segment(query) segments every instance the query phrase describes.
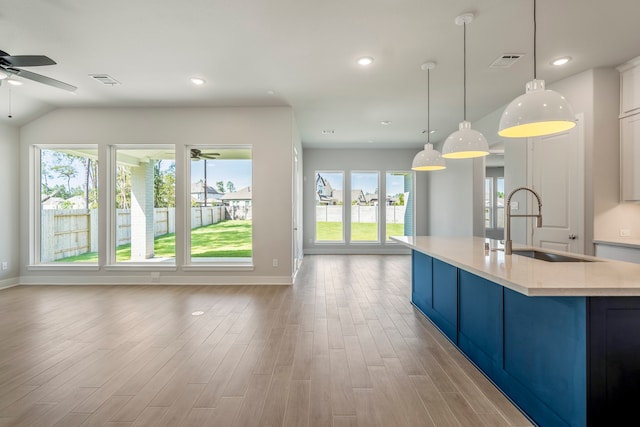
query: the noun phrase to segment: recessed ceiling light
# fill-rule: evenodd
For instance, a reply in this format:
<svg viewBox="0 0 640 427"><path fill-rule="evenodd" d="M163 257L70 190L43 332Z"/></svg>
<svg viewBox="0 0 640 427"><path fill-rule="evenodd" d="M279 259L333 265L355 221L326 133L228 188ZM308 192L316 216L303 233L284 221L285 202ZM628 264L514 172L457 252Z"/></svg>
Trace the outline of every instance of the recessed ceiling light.
<svg viewBox="0 0 640 427"><path fill-rule="evenodd" d="M200 316L204 314L204 311L195 311L191 313L193 317L194 316Z"/></svg>
<svg viewBox="0 0 640 427"><path fill-rule="evenodd" d="M367 66L372 64L374 60L372 57L362 57L357 60L357 63L362 66Z"/></svg>
<svg viewBox="0 0 640 427"><path fill-rule="evenodd" d="M372 140L368 140L367 142L371 144L371 143L375 142Z"/></svg>
<svg viewBox="0 0 640 427"><path fill-rule="evenodd" d="M275 93L276 92L272 90L268 90L267 93L269 95L274 95Z"/></svg>
<svg viewBox="0 0 640 427"><path fill-rule="evenodd" d="M551 62L552 65L557 66L561 66L567 64L571 59L571 57L566 56L568 57L563 57L556 59Z"/></svg>
<svg viewBox="0 0 640 427"><path fill-rule="evenodd" d="M189 80L195 85L203 85L205 82L205 80L201 78L197 77L193 77Z"/></svg>
<svg viewBox="0 0 640 427"><path fill-rule="evenodd" d="M9 78L9 79L5 80L8 81L6 82L12 85L17 86L23 85L23 82Z"/></svg>
<svg viewBox="0 0 640 427"><path fill-rule="evenodd" d="M386 126L391 124L391 121L381 121L380 124Z"/></svg>

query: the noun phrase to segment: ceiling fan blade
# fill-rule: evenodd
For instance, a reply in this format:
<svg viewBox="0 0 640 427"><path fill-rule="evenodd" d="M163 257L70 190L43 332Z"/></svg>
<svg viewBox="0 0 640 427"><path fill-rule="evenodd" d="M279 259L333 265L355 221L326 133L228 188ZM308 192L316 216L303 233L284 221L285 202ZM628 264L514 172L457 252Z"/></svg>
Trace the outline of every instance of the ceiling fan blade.
<svg viewBox="0 0 640 427"><path fill-rule="evenodd" d="M15 67L26 67L37 66L54 65L57 63L46 56L42 55L21 55L17 56L5 55L0 55L0 63L3 63L5 65Z"/></svg>
<svg viewBox="0 0 640 427"><path fill-rule="evenodd" d="M220 153L203 153L205 154L201 154L200 157L206 159L216 159L218 155L219 157L220 155Z"/></svg>
<svg viewBox="0 0 640 427"><path fill-rule="evenodd" d="M76 91L77 87L39 74L24 70L8 68L6 71L24 78L48 85L65 90L72 92Z"/></svg>

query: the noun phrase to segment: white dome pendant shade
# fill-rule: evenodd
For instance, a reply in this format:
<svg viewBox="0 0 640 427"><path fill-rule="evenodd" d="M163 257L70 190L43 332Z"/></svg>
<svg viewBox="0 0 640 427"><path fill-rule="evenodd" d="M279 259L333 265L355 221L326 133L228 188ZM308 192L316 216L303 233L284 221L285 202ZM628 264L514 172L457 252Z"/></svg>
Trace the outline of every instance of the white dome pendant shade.
<svg viewBox="0 0 640 427"><path fill-rule="evenodd" d="M424 150L419 152L414 158L413 160L411 169L417 171L434 171L446 169L445 161L438 151L433 149L433 146L430 142L424 145Z"/></svg>
<svg viewBox="0 0 640 427"><path fill-rule="evenodd" d="M430 71L436 67L436 62L427 62L421 65L421 69L427 72L427 142L424 147L424 150L417 153L413 160L411 169L417 171L434 171L446 169L445 161L439 152L433 149L433 144L430 143L430 75Z"/></svg>
<svg viewBox="0 0 640 427"><path fill-rule="evenodd" d="M459 125L459 130L452 133L446 140L444 144L442 156L446 159L463 159L487 156L489 153L489 146L485 137L478 131L471 128L471 123L466 120L466 25L473 21L474 15L470 13L466 13L457 17L454 22L458 25L462 25L464 29L464 96L464 119Z"/></svg>
<svg viewBox="0 0 640 427"><path fill-rule="evenodd" d="M563 132L576 126L575 117L571 107L565 98L557 92L545 89L545 81L536 79L527 83L526 88L526 93L513 100L504 111L501 117L498 134L503 137L510 138L535 137Z"/></svg>
<svg viewBox="0 0 640 427"><path fill-rule="evenodd" d="M534 79L526 84L526 92L512 101L503 112L499 125L498 135L507 138L517 138L534 137L554 134L568 130L576 126L575 116L571 107L564 96L554 91L545 89L545 82L536 78L536 0L534 0Z"/></svg>
<svg viewBox="0 0 640 427"><path fill-rule="evenodd" d="M450 159L463 159L487 156L489 152L488 142L482 133L471 128L471 123L465 120L459 123L459 130L452 133L447 139L443 147L443 152L442 157Z"/></svg>

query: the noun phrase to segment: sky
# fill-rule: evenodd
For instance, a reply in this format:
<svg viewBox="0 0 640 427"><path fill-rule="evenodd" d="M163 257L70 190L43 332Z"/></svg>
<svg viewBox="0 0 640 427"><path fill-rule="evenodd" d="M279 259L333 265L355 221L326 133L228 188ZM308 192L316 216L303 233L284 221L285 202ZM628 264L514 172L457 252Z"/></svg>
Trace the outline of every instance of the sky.
<svg viewBox="0 0 640 427"><path fill-rule="evenodd" d="M216 181L223 181L226 189L226 183L229 181L233 182L236 190L252 185L251 180L251 159L238 159L236 160L207 160L207 184L215 187ZM84 188L85 182L85 163L77 160L73 164L78 172L76 177L70 179L70 184L73 189L79 186ZM204 169L205 161L191 161L191 184L204 178ZM51 171L51 177L46 179L50 186L61 184L66 187L67 183L67 177L60 177L55 173ZM54 164L56 163L52 153L56 150L42 150L43 162ZM167 160L162 160L161 167L165 170L171 166L175 162Z"/></svg>
<svg viewBox="0 0 640 427"><path fill-rule="evenodd" d="M236 190L252 185L251 180L251 159L237 159L235 160L206 160L207 174L207 185L215 187L216 181L223 181L226 189L226 183L229 181L233 182ZM191 161L191 183L197 182L201 179L204 179L204 170L205 160Z"/></svg>

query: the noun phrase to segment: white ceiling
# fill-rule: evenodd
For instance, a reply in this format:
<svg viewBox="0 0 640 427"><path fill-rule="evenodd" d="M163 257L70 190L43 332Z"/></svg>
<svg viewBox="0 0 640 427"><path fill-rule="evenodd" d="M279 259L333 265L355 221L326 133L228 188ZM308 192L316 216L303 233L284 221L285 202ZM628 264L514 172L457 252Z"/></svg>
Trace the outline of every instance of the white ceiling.
<svg viewBox="0 0 640 427"><path fill-rule="evenodd" d="M427 60L439 63L431 73L431 129L437 129L431 141L443 141L463 117L462 28L453 23L457 14L473 11L477 17L467 28L467 119L477 120L522 93L533 72L533 0L192 0L188 1L152 0L0 0L0 49L14 55L44 54L59 64L27 69L78 86L77 95L24 79L25 85L11 88L12 119L7 118L9 111L9 84L0 86L0 120L21 125L56 107L187 106L292 106L305 147L420 147L426 138L422 132L427 126L427 78L419 66ZM538 0L538 76L549 83L591 68L616 66L640 54L639 0ZM489 65L502 53L522 53L526 56L509 69L489 69ZM105 72L123 84L105 87L87 76ZM550 60L568 54L574 59L564 68L552 68ZM368 69L355 64L356 58L366 55L376 58ZM201 76L208 82L200 88L189 83L190 76ZM333 135L321 135L324 129L336 130ZM387 127L380 121L392 121Z"/></svg>

